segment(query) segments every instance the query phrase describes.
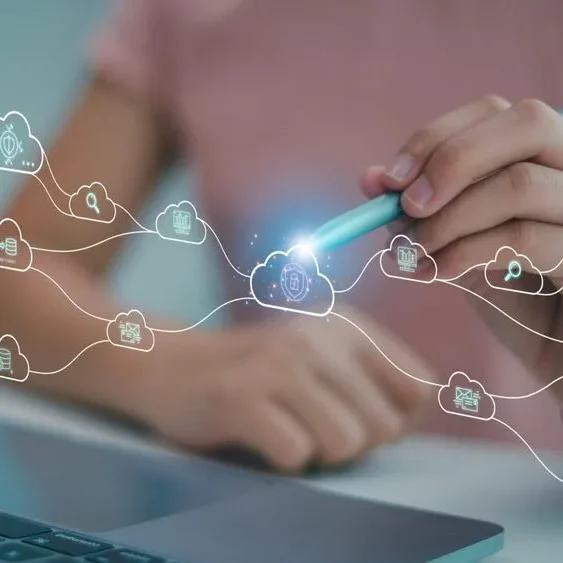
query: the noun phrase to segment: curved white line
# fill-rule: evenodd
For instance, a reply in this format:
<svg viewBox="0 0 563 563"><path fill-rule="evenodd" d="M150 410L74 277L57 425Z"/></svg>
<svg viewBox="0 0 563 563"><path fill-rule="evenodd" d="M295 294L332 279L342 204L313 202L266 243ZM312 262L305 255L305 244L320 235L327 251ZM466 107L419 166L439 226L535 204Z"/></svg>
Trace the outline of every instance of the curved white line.
<svg viewBox="0 0 563 563"><path fill-rule="evenodd" d="M486 263L482 263L474 265L466 269L465 271L458 275L454 277L450 278L435 278L434 282L435 281L453 281L463 276L470 271L476 268L484 266L487 266L488 262Z"/></svg>
<svg viewBox="0 0 563 563"><path fill-rule="evenodd" d="M216 308L207 315L202 319L193 325L180 329L161 329L149 327L153 332L170 333L179 333L186 332L198 326L204 322L215 313L224 307L233 303L243 301L256 301L253 297L249 296L249 297L238 298L234 299L222 304Z"/></svg>
<svg viewBox="0 0 563 563"><path fill-rule="evenodd" d="M337 313L332 311L328 314L333 315L346 321L353 326L363 334L373 345L386 360L395 368L402 373L408 377L421 383L427 384L435 387L442 388L443 386L441 384L424 380L412 375L405 371L394 363L378 346L368 334L360 327L355 323L346 317Z"/></svg>
<svg viewBox="0 0 563 563"><path fill-rule="evenodd" d="M132 231L123 233L111 236L100 241L84 247L72 249L61 249L63 250L41 248L35 247L31 247L33 251L56 253L71 253L78 252L90 249L109 241L118 238L125 236L136 234L158 234L151 231Z"/></svg>
<svg viewBox="0 0 563 563"><path fill-rule="evenodd" d="M563 259L561 259L558 264L551 268L547 270L540 271L541 274L551 273L561 266L562 263L563 265Z"/></svg>
<svg viewBox="0 0 563 563"><path fill-rule="evenodd" d="M535 452L528 442L513 428L508 424L501 420L495 417L491 419L501 424L513 432L524 444L544 469L553 477L559 482L563 483L563 479L557 476L541 459Z"/></svg>
<svg viewBox="0 0 563 563"><path fill-rule="evenodd" d="M130 219L141 229L146 232L155 233L153 234L158 234L156 231L149 229L140 223L126 208L119 204L114 202L115 207L120 209L129 216Z"/></svg>
<svg viewBox="0 0 563 563"><path fill-rule="evenodd" d="M532 397L542 392L563 379L563 375L554 380L539 389L535 391L525 395L515 396L507 396L488 394L495 398L509 400L513 400L524 399Z"/></svg>
<svg viewBox="0 0 563 563"><path fill-rule="evenodd" d="M41 147L43 151L44 159L47 165L50 174L55 184L60 191L65 195L70 198L72 195L68 193L64 190L62 188L59 184L52 170L48 157L46 153L43 149L43 147Z"/></svg>
<svg viewBox="0 0 563 563"><path fill-rule="evenodd" d="M93 343L89 345L82 350L69 362L63 367L57 370L51 371L40 371L30 370L29 374L44 375L54 375L59 373L67 369L71 365L83 354L89 349L99 344L106 343L110 343L110 340L104 339Z"/></svg>
<svg viewBox="0 0 563 563"><path fill-rule="evenodd" d="M62 210L55 202L47 187L41 178L34 174L33 176L40 182L47 194L54 207L62 214L68 217L76 218L71 214Z"/></svg>
<svg viewBox="0 0 563 563"><path fill-rule="evenodd" d="M248 274L245 274L236 267L234 265L229 258L218 236L213 229L207 222L202 219L200 219L203 223L207 229L209 229L214 236L225 258L233 270L237 273L243 277L250 279L252 277Z"/></svg>
<svg viewBox="0 0 563 563"><path fill-rule="evenodd" d="M499 307L482 296L464 287L450 282L445 280L441 280L437 279L436 281L442 283L461 289L466 292L478 298L487 303L505 316L516 324L528 331L536 335L547 339L551 341L563 344L563 340L558 339L538 332L517 320L504 311Z"/></svg>
<svg viewBox="0 0 563 563"><path fill-rule="evenodd" d="M78 305L54 279L46 273L34 267L30 267L29 270L34 271L42 275L51 281L75 307L88 316L101 321L109 323L113 320L98 316L88 312Z"/></svg>
<svg viewBox="0 0 563 563"><path fill-rule="evenodd" d="M344 289L338 290L334 290L334 293L337 294L345 293L349 291L355 287L355 286L360 280L372 261L382 253L389 249L382 249L375 254L368 260L358 276L354 282L348 287Z"/></svg>

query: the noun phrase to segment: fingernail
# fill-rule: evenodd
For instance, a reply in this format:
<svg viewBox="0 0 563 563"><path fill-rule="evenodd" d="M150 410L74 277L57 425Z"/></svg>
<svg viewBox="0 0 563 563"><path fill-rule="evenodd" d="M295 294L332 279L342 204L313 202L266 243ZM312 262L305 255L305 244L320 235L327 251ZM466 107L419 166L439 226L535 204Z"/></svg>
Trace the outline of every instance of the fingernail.
<svg viewBox="0 0 563 563"><path fill-rule="evenodd" d="M403 197L417 207L420 208L424 207L431 199L433 195L432 187L424 175L420 175L403 193Z"/></svg>
<svg viewBox="0 0 563 563"><path fill-rule="evenodd" d="M405 153L400 153L396 158L390 169L387 173L388 176L393 178L399 182L405 179L411 171L413 167L414 163L413 157Z"/></svg>

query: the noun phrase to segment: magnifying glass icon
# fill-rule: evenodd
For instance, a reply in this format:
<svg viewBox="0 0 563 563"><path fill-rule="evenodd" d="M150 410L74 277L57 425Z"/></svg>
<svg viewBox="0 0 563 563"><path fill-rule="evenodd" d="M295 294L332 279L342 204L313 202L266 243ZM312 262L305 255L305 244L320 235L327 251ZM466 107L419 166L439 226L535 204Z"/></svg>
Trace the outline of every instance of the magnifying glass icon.
<svg viewBox="0 0 563 563"><path fill-rule="evenodd" d="M507 272L504 277L504 281L507 282L512 279L517 279L521 276L522 272L522 267L520 263L516 260L512 260L508 265Z"/></svg>
<svg viewBox="0 0 563 563"><path fill-rule="evenodd" d="M86 203L87 207L93 210L98 215L100 214L100 210L98 206L98 202L96 194L93 192L88 192L87 196L86 197Z"/></svg>

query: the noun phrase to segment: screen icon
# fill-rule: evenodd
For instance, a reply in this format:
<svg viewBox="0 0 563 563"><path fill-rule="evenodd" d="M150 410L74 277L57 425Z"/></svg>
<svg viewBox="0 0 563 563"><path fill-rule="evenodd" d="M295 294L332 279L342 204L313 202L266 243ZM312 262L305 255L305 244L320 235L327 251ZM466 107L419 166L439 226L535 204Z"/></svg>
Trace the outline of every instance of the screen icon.
<svg viewBox="0 0 563 563"><path fill-rule="evenodd" d="M416 272L417 262L417 252L416 248L411 247L397 246L397 263L399 270L412 273Z"/></svg>
<svg viewBox="0 0 563 563"><path fill-rule="evenodd" d="M182 210L176 209L173 212L173 227L175 234L185 236L189 235L191 231L192 219L191 212Z"/></svg>
<svg viewBox="0 0 563 563"><path fill-rule="evenodd" d="M454 404L462 410L477 413L479 410L479 402L482 397L478 391L473 390L469 388L459 387L455 387L455 393Z"/></svg>
<svg viewBox="0 0 563 563"><path fill-rule="evenodd" d="M2 241L0 241L0 251L3 251L7 256L11 256L13 257L17 256L18 252L18 242L16 238L11 237L7 237Z"/></svg>

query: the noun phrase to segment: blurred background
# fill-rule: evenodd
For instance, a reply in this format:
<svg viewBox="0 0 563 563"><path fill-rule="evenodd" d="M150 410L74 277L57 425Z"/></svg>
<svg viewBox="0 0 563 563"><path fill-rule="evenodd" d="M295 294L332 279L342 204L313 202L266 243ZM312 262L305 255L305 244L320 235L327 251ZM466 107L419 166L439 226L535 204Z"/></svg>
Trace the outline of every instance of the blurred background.
<svg viewBox="0 0 563 563"><path fill-rule="evenodd" d="M1 85L0 90L0 116L16 109L26 116L35 135L47 151L52 136L71 107L82 84L88 76L88 39L110 10L111 0L51 0L45 3L34 0L1 0L2 26L2 44L8 48L0 50ZM222 302L217 270L217 249L215 244L207 244L201 249L185 248L191 245L175 245L151 236L131 236L127 241L108 281L111 290L124 304L193 322L202 318ZM165 178L139 220L152 229L157 215L168 204L187 199L198 201L195 178L176 168ZM21 175L0 171L0 213L5 216L4 211L22 182ZM226 312L221 311L206 321L206 327L216 327L224 324ZM97 178L83 178L84 185ZM156 281L161 291L153 292ZM113 186L106 186L110 195ZM168 271L169 275L162 276L162 271Z"/></svg>

